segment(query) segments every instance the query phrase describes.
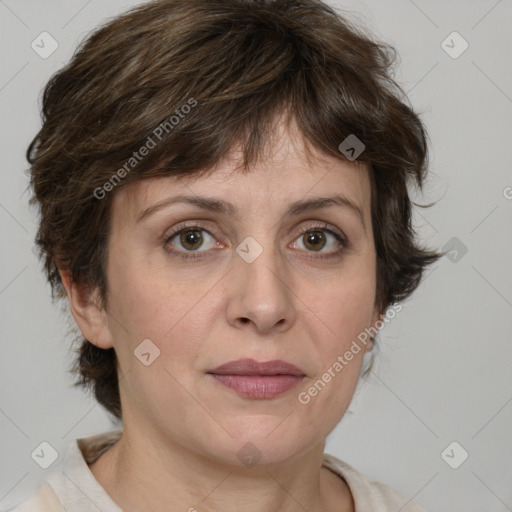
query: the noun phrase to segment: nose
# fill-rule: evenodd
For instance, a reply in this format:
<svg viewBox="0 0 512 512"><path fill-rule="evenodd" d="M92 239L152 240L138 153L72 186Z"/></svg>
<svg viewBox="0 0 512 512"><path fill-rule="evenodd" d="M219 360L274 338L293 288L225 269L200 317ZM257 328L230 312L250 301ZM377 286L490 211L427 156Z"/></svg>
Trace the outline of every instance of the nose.
<svg viewBox="0 0 512 512"><path fill-rule="evenodd" d="M289 329L295 322L297 313L294 302L297 298L293 292L293 284L283 256L276 251L270 242L257 244L264 249L254 260L245 257L243 250L234 254L233 268L229 276L227 314L229 324L237 328L251 329L261 334L268 334L273 331L283 332ZM254 250L254 242L250 250Z"/></svg>

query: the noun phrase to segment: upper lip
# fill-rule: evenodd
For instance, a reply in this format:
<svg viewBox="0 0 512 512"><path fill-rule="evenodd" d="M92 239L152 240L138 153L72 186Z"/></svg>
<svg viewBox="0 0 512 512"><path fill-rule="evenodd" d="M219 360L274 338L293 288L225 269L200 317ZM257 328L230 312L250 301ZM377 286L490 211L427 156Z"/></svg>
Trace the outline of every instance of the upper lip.
<svg viewBox="0 0 512 512"><path fill-rule="evenodd" d="M286 375L305 376L304 372L296 366L283 360L274 360L263 362L259 362L253 359L238 359L240 360L231 361L206 372L211 374L238 375L249 375L247 376L260 375L266 376L275 375Z"/></svg>

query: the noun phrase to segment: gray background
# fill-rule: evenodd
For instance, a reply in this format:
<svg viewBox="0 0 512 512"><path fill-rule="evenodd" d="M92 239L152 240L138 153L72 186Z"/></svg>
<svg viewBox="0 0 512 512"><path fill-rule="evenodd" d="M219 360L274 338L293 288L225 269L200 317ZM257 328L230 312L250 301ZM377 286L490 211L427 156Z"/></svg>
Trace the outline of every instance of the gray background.
<svg viewBox="0 0 512 512"><path fill-rule="evenodd" d="M434 207L414 212L419 235L429 246L456 250L433 266L424 282L395 319L382 330L380 355L371 378L361 384L343 421L328 438L327 451L349 462L364 474L399 489L429 511L512 511L512 382L510 364L512 357L512 283L511 262L512 179L510 152L512 138L511 1L348 0L331 4L352 12L351 19L360 20L381 39L396 45L401 59L396 76L425 121L431 137L431 174L423 196L414 196L421 202L438 201ZM46 474L29 455L43 440L51 443L62 457L70 440L114 428L105 412L80 390L71 388L68 324L57 306L53 305L33 248L35 217L27 205L24 151L39 127L37 96L45 83L70 57L78 41L100 22L138 2L117 0L108 2L74 0L30 1L0 0L1 48L0 104L2 113L0 215L2 245L0 267L1 386L0 391L0 508L5 509L29 495ZM51 56L43 60L30 46L42 31L48 31L60 46ZM447 54L441 43L455 30L470 44L457 59ZM452 466L460 462L463 447L470 457L455 470L440 455L454 440L461 446L447 452ZM462 49L461 39L448 39L452 54Z"/></svg>

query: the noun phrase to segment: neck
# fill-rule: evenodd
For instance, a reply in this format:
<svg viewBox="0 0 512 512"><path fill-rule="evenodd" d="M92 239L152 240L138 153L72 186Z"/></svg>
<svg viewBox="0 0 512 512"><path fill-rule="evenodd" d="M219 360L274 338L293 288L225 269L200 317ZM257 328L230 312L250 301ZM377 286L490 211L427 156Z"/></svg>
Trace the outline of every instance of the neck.
<svg viewBox="0 0 512 512"><path fill-rule="evenodd" d="M151 510L187 511L192 512L236 510L240 512L269 512L277 510L284 512L349 512L355 509L350 491L344 481L322 465L324 442L301 457L284 462L263 465L259 463L249 467L222 463L167 440L162 443L156 436L138 435L125 427L121 439L89 466L97 480L116 503L126 512L139 512Z"/></svg>

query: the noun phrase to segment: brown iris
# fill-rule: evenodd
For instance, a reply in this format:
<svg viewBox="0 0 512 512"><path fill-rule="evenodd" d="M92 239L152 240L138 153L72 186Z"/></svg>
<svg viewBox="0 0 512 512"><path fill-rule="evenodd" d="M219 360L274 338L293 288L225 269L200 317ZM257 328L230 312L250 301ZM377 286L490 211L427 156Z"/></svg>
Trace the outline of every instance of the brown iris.
<svg viewBox="0 0 512 512"><path fill-rule="evenodd" d="M305 246L311 248L315 251L321 249L325 246L325 234L321 231L310 231L307 233L305 233L305 241L306 239Z"/></svg>
<svg viewBox="0 0 512 512"><path fill-rule="evenodd" d="M203 241L203 237L200 230L189 230L183 231L180 235L180 241L183 246L188 249L193 250L198 249L202 245Z"/></svg>

